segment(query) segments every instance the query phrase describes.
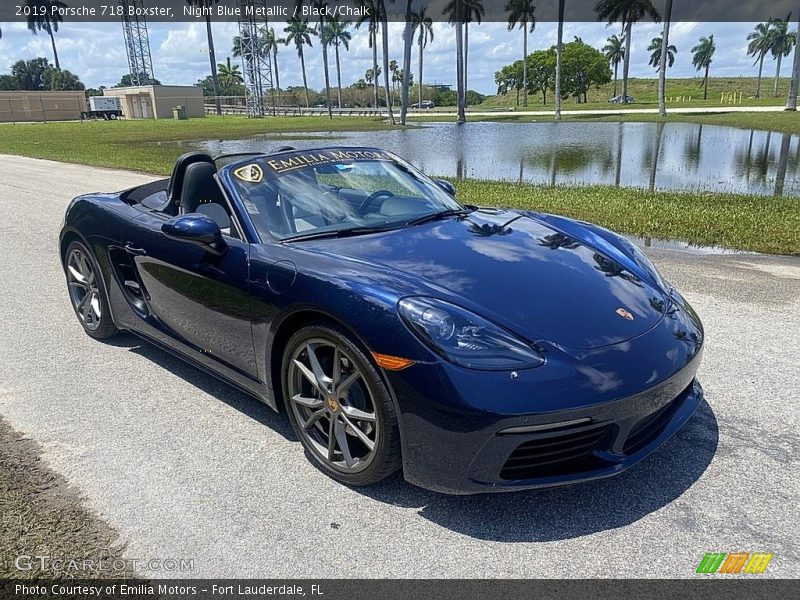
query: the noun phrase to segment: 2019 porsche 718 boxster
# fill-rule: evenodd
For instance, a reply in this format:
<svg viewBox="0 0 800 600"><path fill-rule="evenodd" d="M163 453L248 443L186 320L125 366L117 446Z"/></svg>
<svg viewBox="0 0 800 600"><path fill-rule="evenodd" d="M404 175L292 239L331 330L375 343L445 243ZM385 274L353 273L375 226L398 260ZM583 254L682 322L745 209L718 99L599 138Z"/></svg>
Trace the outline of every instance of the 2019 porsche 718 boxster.
<svg viewBox="0 0 800 600"><path fill-rule="evenodd" d="M71 201L60 236L60 253L74 310L87 334L100 340L127 329L285 412L310 460L326 474L348 485L371 485L401 468L407 481L439 492L468 493L554 486L617 474L652 453L687 421L704 396L695 376L702 355L703 329L696 313L632 242L601 227L553 215L459 204L451 183L431 180L398 156L376 148L323 148L301 151L285 148L274 151L212 158L198 151L179 157L171 177L118 193L92 193Z"/></svg>

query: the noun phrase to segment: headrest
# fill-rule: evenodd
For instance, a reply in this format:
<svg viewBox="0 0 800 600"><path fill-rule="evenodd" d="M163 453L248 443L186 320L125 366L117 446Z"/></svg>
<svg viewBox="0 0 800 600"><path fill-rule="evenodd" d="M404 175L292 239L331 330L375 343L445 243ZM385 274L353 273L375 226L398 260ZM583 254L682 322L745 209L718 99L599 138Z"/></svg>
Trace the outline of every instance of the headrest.
<svg viewBox="0 0 800 600"><path fill-rule="evenodd" d="M205 153L196 151L183 154L176 161L170 180L167 192L169 203L173 205L177 203L181 195L187 167L195 163L208 163L214 165L213 159Z"/></svg>
<svg viewBox="0 0 800 600"><path fill-rule="evenodd" d="M216 168L213 163L197 162L186 167L180 195L180 206L184 213L195 212L198 206L205 203L214 203L223 204L224 202L220 189L215 180Z"/></svg>

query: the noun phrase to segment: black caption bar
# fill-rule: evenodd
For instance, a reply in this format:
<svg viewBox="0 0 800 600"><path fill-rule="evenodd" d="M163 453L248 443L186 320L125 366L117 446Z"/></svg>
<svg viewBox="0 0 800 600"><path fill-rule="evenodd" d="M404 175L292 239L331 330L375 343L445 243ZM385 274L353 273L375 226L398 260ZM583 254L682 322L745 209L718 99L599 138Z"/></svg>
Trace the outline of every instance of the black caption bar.
<svg viewBox="0 0 800 600"><path fill-rule="evenodd" d="M460 599L493 600L504 598L548 599L579 596L596 599L648 599L660 596L667 598L701 598L708 600L736 598L737 600L798 597L800 593L800 582L796 580L776 580L746 577L738 578L710 576L701 579L685 580L370 580L235 580L228 579L130 580L52 580L28 581L0 580L0 599L36 600L49 599L168 600L277 599L296 600L301 598L325 600L422 599Z"/></svg>
<svg viewBox="0 0 800 600"><path fill-rule="evenodd" d="M206 0L206 6L190 5L184 0L66 0L62 3L45 4L32 0L1 0L0 5L0 22L26 21L31 17L40 16L41 11L51 11L50 17L70 21L98 22L119 20L123 17L137 17L156 22L192 22L209 18L216 21L236 21L251 16L259 20L284 21L296 17L318 22L320 15L308 0ZM705 22L748 22L765 21L771 18L783 18L798 7L795 0L675 0L672 11L672 21ZM337 17L342 20L357 21L370 16L368 6L375 4L384 6L387 21L404 21L407 0L376 0L365 5L357 0L329 0L322 16L326 19ZM568 22L589 22L598 20L594 0L564 0L564 20ZM452 0L411 0L414 11L424 6L431 17L437 21L450 21L448 6ZM508 22L507 0L482 0L484 11L483 22ZM558 0L537 0L535 13L538 22L558 21ZM665 0L653 0L653 4L660 13L664 10Z"/></svg>

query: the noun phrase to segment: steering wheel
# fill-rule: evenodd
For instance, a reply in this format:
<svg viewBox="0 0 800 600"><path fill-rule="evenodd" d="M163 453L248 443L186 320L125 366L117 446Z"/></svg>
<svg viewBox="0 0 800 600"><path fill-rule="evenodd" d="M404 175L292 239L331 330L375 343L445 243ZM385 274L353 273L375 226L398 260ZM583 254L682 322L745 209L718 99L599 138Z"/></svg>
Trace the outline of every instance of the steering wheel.
<svg viewBox="0 0 800 600"><path fill-rule="evenodd" d="M362 215L366 214L366 209L370 207L377 199L384 196L389 197L394 196L394 194L387 190L379 190L369 195L359 206L358 211L359 214Z"/></svg>

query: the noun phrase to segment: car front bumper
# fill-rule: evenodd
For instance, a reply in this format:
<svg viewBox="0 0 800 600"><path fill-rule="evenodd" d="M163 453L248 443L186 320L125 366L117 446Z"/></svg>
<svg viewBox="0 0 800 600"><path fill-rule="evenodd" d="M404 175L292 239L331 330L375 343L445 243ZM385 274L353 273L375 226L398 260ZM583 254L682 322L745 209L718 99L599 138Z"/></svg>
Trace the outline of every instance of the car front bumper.
<svg viewBox="0 0 800 600"><path fill-rule="evenodd" d="M387 373L399 410L405 479L419 486L446 493L463 494L550 487L607 477L622 472L654 452L689 419L705 397L696 376L703 354L703 329L695 313L681 301L653 330L624 343L583 351L550 346L545 366L514 372L490 372L465 369L443 361L416 364L402 371Z"/></svg>
<svg viewBox="0 0 800 600"><path fill-rule="evenodd" d="M676 433L693 414L705 397L702 388L694 376L696 368L689 366L666 381L648 390L623 399L564 411L502 418L495 415L480 416L462 413L440 413L433 422L410 412L403 415L404 446L404 476L410 482L421 487L451 494L467 494L553 487L608 477L622 472L650 455Z"/></svg>

